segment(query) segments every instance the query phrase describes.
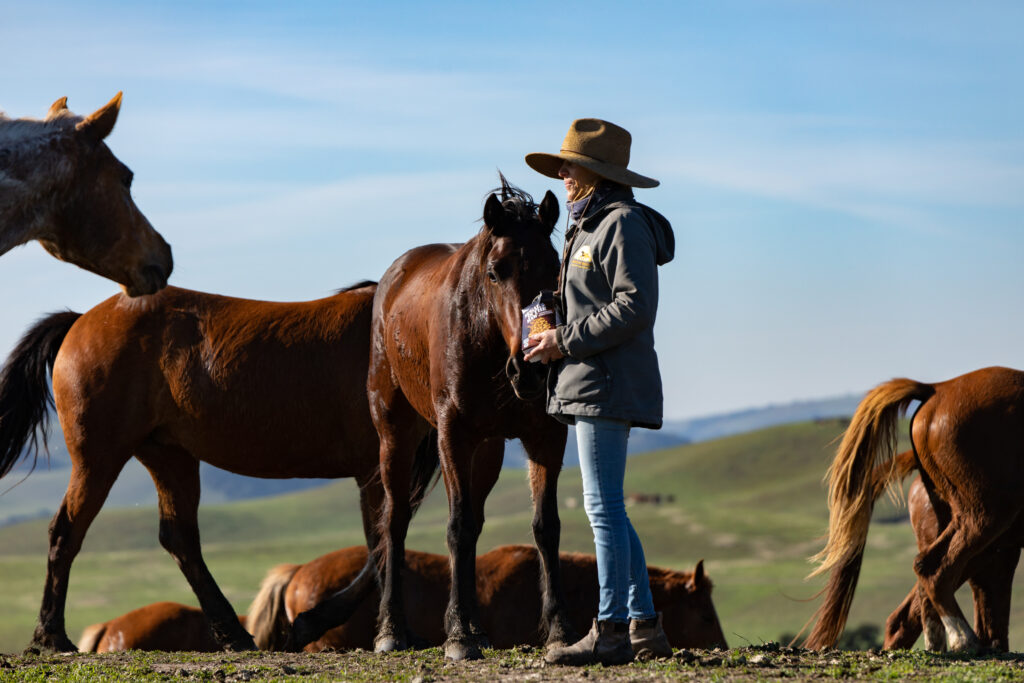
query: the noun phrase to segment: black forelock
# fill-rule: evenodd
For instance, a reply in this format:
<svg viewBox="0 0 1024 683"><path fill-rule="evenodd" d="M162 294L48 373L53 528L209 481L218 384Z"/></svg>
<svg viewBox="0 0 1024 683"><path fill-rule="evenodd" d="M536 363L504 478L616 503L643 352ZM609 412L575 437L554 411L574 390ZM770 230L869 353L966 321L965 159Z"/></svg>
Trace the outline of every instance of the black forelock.
<svg viewBox="0 0 1024 683"><path fill-rule="evenodd" d="M500 186L486 193L500 195L502 206L506 212L512 213L516 219L522 221L534 219L537 214L538 208L533 198L530 194L508 182L504 175L499 171Z"/></svg>

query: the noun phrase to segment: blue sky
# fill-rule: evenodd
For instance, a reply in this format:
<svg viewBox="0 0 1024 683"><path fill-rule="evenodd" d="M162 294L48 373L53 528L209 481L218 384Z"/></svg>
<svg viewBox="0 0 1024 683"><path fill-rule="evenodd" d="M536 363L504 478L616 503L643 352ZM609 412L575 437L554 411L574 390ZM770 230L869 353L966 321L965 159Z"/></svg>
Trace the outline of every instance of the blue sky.
<svg viewBox="0 0 1024 683"><path fill-rule="evenodd" d="M554 3L136 2L4 3L0 35L7 62L0 76L0 108L12 116L42 117L51 101L67 94L72 110L87 114L124 90L123 108L109 146L135 173L135 201L174 247L177 286L246 297L285 300L312 299L364 278L376 279L405 249L427 242L463 241L476 233L485 193L497 183L497 169L537 197L560 186L526 167L524 153L557 150L572 118L597 115L625 126L635 135L631 167L663 182L637 196L669 217L677 231L677 259L661 270L662 299L656 333L670 418L862 391L895 375L935 382L986 365L1024 366L1024 270L1024 78L1024 5L1010 2L712 2ZM2 256L0 353L6 353L33 319L58 308L85 310L116 291L115 285L49 257L34 243Z"/></svg>

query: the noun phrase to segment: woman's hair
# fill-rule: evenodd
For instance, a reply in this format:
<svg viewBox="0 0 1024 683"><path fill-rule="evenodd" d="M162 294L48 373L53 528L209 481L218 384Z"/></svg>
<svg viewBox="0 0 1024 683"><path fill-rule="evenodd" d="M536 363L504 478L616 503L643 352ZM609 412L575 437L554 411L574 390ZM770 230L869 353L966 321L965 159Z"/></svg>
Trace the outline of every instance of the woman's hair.
<svg viewBox="0 0 1024 683"><path fill-rule="evenodd" d="M571 201L577 201L591 195L604 179L603 177L591 170L579 164L573 164L579 169L583 170L582 177L576 179L576 183L580 190L576 196L568 198Z"/></svg>

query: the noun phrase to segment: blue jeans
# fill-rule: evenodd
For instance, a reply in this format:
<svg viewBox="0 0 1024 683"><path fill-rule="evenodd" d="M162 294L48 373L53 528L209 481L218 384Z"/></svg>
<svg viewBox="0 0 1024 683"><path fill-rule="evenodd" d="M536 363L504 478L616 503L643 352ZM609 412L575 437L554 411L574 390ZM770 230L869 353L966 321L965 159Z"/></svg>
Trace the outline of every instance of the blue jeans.
<svg viewBox="0 0 1024 683"><path fill-rule="evenodd" d="M652 598L644 553L639 539L625 511L623 488L629 427L628 423L613 419L576 416L576 431L584 494L584 506L594 534L600 589L598 619L625 622L628 618L648 619L656 617Z"/></svg>

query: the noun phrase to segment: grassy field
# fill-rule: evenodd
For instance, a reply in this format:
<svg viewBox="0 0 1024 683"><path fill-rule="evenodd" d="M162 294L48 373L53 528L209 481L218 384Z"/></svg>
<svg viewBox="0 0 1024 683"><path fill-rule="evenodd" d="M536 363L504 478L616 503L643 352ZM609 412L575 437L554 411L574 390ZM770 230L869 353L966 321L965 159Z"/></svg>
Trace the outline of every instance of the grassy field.
<svg viewBox="0 0 1024 683"><path fill-rule="evenodd" d="M645 545L649 564L689 569L701 558L716 585L714 598L730 647L757 645L800 630L818 603L808 601L824 583L803 581L810 567L805 559L819 549L827 518L822 476L835 451L833 441L845 426L840 420L785 426L630 458L627 470L627 493L660 494L673 502L633 505L628 512ZM206 560L225 593L239 611L245 611L265 571L279 562L304 562L335 548L363 542L354 484L341 482L299 494L200 508L201 529ZM68 633L74 640L85 626L159 599L196 603L174 562L158 545L156 509L147 507L103 510L93 526L73 570L67 613ZM19 652L29 641L39 606L47 552L45 519L0 528L0 652ZM909 523L891 521L902 514L885 501L877 510L849 625L881 624L913 585L911 563L916 551ZM500 544L530 542L530 499L524 471L505 470L489 500L480 552ZM582 508L579 470L567 469L560 480L563 550L592 551L592 537ZM443 553L448 504L440 487L431 494L410 530L407 547ZM1011 647L1024 642L1024 611L1018 603L1011 620ZM966 612L970 610L969 599L960 598Z"/></svg>

